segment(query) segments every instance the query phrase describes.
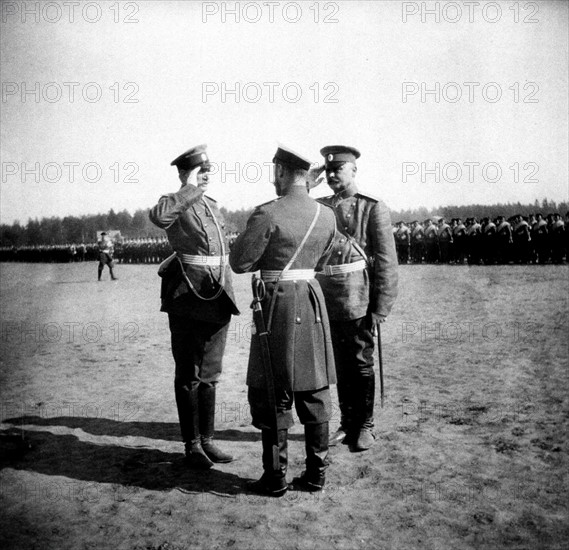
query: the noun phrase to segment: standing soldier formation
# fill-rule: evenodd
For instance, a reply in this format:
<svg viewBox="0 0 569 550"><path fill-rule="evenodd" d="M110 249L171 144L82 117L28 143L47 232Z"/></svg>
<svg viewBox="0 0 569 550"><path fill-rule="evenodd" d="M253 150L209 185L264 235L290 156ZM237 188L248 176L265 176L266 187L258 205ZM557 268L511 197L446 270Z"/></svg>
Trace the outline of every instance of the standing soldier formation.
<svg viewBox="0 0 569 550"><path fill-rule="evenodd" d="M230 317L239 314L233 293L231 274L227 258L227 244L224 232L224 222L216 201L204 194L208 187L210 164L205 144L186 151L170 163L176 167L182 186L178 192L164 195L150 211L150 220L165 231L174 253L160 266L162 310L168 314L175 369L174 387L180 425L188 464L193 468L208 469L215 463L226 463L233 460L232 456L222 451L213 443L216 387L222 371L222 362Z"/></svg>

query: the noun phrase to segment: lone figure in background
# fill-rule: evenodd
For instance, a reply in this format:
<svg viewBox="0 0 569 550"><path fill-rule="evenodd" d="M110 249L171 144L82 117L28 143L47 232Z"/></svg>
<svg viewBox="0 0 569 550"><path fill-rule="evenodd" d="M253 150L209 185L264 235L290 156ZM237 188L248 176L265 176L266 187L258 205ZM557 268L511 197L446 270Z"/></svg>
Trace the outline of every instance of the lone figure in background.
<svg viewBox="0 0 569 550"><path fill-rule="evenodd" d="M106 264L108 266L112 281L113 280L118 280L118 278L114 276L113 269L114 266L113 257L114 246L112 240L108 237L106 232L101 232L101 240L99 240L97 244L99 251L98 280L101 281L101 278L104 267Z"/></svg>
<svg viewBox="0 0 569 550"><path fill-rule="evenodd" d="M186 151L170 163L176 166L182 186L178 192L164 195L149 213L151 221L159 227L165 229L174 253L160 265L159 274L162 278L161 298L162 304L161 311L168 312L173 357L175 361L175 394L182 437L185 444L186 458L190 467L204 469L212 467L213 463L227 463L234 459L213 444L216 386L222 371L222 361L231 314L238 314L232 287L231 272L227 260L228 249L224 229L224 221L216 201L204 194L208 186L210 165L205 144Z"/></svg>

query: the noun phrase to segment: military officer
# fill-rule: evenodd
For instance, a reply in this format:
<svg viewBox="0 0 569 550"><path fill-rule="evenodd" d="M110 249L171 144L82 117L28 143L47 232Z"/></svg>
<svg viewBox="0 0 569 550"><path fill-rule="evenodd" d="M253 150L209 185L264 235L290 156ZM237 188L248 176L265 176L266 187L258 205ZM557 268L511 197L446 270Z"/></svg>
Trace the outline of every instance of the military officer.
<svg viewBox="0 0 569 550"><path fill-rule="evenodd" d="M151 221L159 227L165 229L174 254L162 263L159 270L162 280L161 298L162 304L161 310L168 313L173 357L175 361L175 394L182 437L185 444L186 458L190 468L209 469L214 462L223 463L230 462L233 458L213 444L216 386L222 371L222 361L230 317L238 314L232 287L231 273L227 259L227 244L224 232L224 221L216 201L204 194L208 186L210 165L205 144L187 151L172 161L171 165L176 166L182 185L180 191L162 196L149 213Z"/></svg>
<svg viewBox="0 0 569 550"><path fill-rule="evenodd" d="M259 335L253 334L247 375L248 397L254 426L262 430L262 460L264 473L260 480L253 484L253 489L264 494L280 496L286 492L287 450L287 432L293 423L291 409L294 402L300 422L304 425L306 454L306 471L292 482L303 490L320 490L325 482L329 437L328 425L331 409L329 386L336 381L329 324L323 295L314 273L317 262L326 251L330 252L335 232L335 218L332 209L318 204L308 196L306 180L310 162L282 145L274 155L274 182L279 199L258 206L248 220L246 230L236 238L230 253L230 265L236 273L252 272L259 269L267 292L261 305L267 327L277 406L279 469L275 470L272 460L270 420L271 416L261 354Z"/></svg>
<svg viewBox="0 0 569 550"><path fill-rule="evenodd" d="M373 352L378 326L389 314L397 294L397 258L389 211L381 200L359 191L355 181L357 169L355 160L361 156L356 148L345 146L326 146L321 151L326 163L317 170L325 170L327 182L334 194L318 201L334 209L339 230L342 234L344 248L331 255L325 270L318 277L323 289L330 318L338 381L338 396L341 415L340 426L330 443L346 442L352 451L365 451L373 444L375 380Z"/></svg>
<svg viewBox="0 0 569 550"><path fill-rule="evenodd" d="M97 244L99 252L98 279L98 281L101 281L101 278L104 267L106 264L108 266L112 281L118 278L114 276L113 267L114 267L113 256L114 246L112 240L108 237L106 232L101 232L101 238Z"/></svg>

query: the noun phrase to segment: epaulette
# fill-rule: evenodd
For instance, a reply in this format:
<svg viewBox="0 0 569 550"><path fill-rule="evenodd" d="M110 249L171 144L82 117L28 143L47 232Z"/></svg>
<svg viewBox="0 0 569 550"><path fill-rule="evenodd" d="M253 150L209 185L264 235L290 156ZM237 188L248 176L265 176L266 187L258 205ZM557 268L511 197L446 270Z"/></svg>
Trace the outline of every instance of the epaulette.
<svg viewBox="0 0 569 550"><path fill-rule="evenodd" d="M260 204L255 207L256 209L273 204L274 203L275 203L283 197L278 197L274 199L265 203Z"/></svg>
<svg viewBox="0 0 569 550"><path fill-rule="evenodd" d="M370 193L364 192L366 193L359 191L355 194L358 195L359 195L365 198L367 198L375 201L378 202L382 199L379 199L379 198L369 194Z"/></svg>

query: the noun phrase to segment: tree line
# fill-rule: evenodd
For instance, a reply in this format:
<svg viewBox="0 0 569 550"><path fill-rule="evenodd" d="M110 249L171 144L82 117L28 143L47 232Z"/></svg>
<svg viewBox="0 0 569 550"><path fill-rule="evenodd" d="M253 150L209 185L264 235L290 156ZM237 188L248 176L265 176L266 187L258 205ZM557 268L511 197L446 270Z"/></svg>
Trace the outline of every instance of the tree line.
<svg viewBox="0 0 569 550"><path fill-rule="evenodd" d="M131 215L126 209L117 213L112 208L108 213L89 215L29 219L26 225L22 225L17 221L12 224L0 224L0 246L50 245L72 243L87 243L96 241L97 230L119 230L124 238L129 239L135 238L164 237L164 231L153 225L148 216L149 209L138 209ZM442 216L446 218L487 217L494 218L500 214L507 218L516 214L527 215L538 212L545 214L559 212L564 216L569 209L569 201L557 202L543 198L541 202L537 200L532 204L513 203L486 205L475 204L458 206L448 206L429 209L423 207L397 211L392 209L391 216L393 222L401 221L410 222L414 220L422 221L432 216ZM225 208L220 208L226 222L225 229L227 233L240 232L245 228L247 220L253 209L229 210Z"/></svg>

